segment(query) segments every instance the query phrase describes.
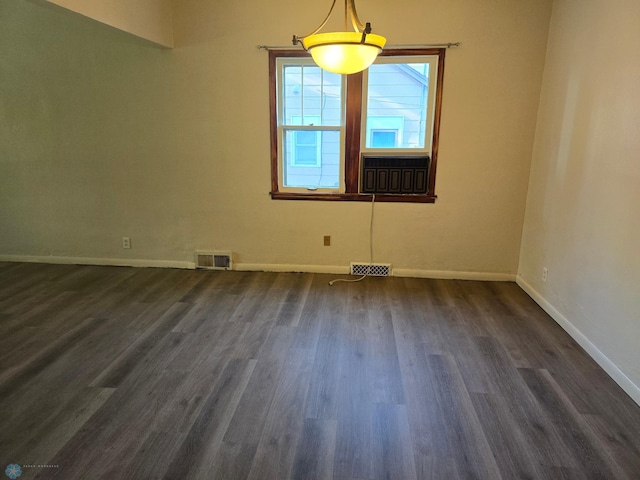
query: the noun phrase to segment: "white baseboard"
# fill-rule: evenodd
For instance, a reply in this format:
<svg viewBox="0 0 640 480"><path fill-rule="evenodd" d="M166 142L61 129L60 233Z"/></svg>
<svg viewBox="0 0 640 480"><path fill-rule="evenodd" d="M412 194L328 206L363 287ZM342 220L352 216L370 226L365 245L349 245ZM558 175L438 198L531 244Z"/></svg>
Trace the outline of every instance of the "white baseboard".
<svg viewBox="0 0 640 480"><path fill-rule="evenodd" d="M401 277L444 279L479 280L490 281L515 281L515 274L488 273L480 272L454 271L421 270L411 269L400 269L392 268L392 276ZM303 265L293 264L262 264L236 263L233 269L243 271L295 272L316 273L346 275L350 274L350 266L344 266Z"/></svg>
<svg viewBox="0 0 640 480"><path fill-rule="evenodd" d="M579 344L622 389L640 406L640 388L636 385L603 353L576 327L538 292L519 275L516 279L517 284Z"/></svg>
<svg viewBox="0 0 640 480"><path fill-rule="evenodd" d="M393 268L393 276L404 277L422 278L443 279L469 280L484 281L509 281L513 282L516 278L515 274L484 272L460 271L423 270L409 269L397 269Z"/></svg>
<svg viewBox="0 0 640 480"><path fill-rule="evenodd" d="M129 259L115 258L74 257L58 256L42 256L20 255L0 255L0 261L9 262L43 263L48 264L68 264L87 265L110 266L144 267L167 268L195 269L195 262L184 262L160 260Z"/></svg>
<svg viewBox="0 0 640 480"><path fill-rule="evenodd" d="M161 260L151 260L135 259L51 256L6 255L0 255L0 261L58 264L145 267L195 269L195 262L184 262ZM483 272L401 269L392 269L392 276L403 277L443 279L452 279L486 281L516 281L515 274ZM350 274L350 266L293 264L234 263L234 270L243 271L292 272L317 273L325 274L346 275Z"/></svg>
<svg viewBox="0 0 640 480"><path fill-rule="evenodd" d="M264 264L242 263L234 263L234 270L243 271L262 271L269 272L316 273L342 275L350 273L350 266L335 266L313 265L287 264Z"/></svg>

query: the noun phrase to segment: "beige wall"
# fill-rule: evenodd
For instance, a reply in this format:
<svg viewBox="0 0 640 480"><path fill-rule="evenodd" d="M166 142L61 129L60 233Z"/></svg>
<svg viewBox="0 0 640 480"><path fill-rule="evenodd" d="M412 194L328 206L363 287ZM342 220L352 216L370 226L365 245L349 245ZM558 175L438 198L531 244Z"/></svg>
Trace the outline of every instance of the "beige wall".
<svg viewBox="0 0 640 480"><path fill-rule="evenodd" d="M637 60L640 47L640 3L636 0L592 0L580 2L557 0L554 5L529 189L519 272L523 284L610 372L640 403L640 213L640 64ZM548 267L547 283L540 280L543 267Z"/></svg>
<svg viewBox="0 0 640 480"><path fill-rule="evenodd" d="M173 47L172 11L171 0L45 0L51 3L62 7L124 31L167 47Z"/></svg>
<svg viewBox="0 0 640 480"><path fill-rule="evenodd" d="M0 60L4 79L0 95L0 203L0 256L15 259L68 259L119 263L141 261L188 266L196 249L232 250L240 268L298 268L333 271L347 268L350 261L368 261L369 204L270 200L267 56L256 44L287 45L293 33L307 33L320 21L329 5L303 4L289 0L240 2L192 1L175 2L174 23L177 49L163 50L24 1L0 0L0 45L10 45ZM358 5L360 16L393 44L460 41L463 47L447 52L436 204L377 204L374 234L374 261L391 263L398 274L514 278L517 270L531 154L551 7L551 1L493 0L426 3L416 0L393 3L369 0ZM122 250L120 237L131 236L132 250ZM332 235L332 247L322 246L322 235Z"/></svg>

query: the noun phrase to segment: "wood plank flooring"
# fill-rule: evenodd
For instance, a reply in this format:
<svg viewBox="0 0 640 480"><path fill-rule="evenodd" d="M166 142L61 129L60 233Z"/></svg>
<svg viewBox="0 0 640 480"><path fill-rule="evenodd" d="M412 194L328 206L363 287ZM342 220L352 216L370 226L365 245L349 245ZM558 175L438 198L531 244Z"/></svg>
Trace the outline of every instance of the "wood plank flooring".
<svg viewBox="0 0 640 480"><path fill-rule="evenodd" d="M253 480L318 479L354 480L481 479L640 479L640 408L514 283L395 278L369 278L362 282L327 285L332 276L309 274L226 272L0 263L0 465L21 464L23 479L249 479Z"/></svg>

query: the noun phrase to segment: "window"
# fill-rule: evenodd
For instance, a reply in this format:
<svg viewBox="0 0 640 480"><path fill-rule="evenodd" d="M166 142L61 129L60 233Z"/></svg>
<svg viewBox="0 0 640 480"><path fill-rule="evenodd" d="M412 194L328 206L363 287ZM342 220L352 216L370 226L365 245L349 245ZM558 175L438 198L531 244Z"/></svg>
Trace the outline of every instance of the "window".
<svg viewBox="0 0 640 480"><path fill-rule="evenodd" d="M281 180L280 190L294 192L339 192L344 185L341 181L344 172L340 146L344 141L344 104L343 100L344 80L341 75L326 72L315 65L310 59L292 58L284 57L277 60L277 83L280 87L278 98L278 143L279 149L278 176Z"/></svg>
<svg viewBox="0 0 640 480"><path fill-rule="evenodd" d="M347 200L371 200L372 187L387 182L404 186L376 197L381 201L435 202L435 178L445 49L384 50L374 64L364 72L346 76L326 72L315 65L307 53L299 50L270 51L270 86L272 199ZM411 190L413 172L420 170L420 191ZM380 178L372 177L381 167L386 169ZM368 177L366 189L364 177L365 165Z"/></svg>

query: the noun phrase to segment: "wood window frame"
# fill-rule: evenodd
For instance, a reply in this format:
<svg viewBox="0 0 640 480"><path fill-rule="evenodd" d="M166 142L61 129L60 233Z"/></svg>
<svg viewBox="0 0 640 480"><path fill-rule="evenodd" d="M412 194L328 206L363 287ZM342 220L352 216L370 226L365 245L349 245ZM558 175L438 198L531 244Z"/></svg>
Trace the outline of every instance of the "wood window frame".
<svg viewBox="0 0 640 480"><path fill-rule="evenodd" d="M296 193L279 191L278 166L278 118L277 79L277 59L284 57L293 58L297 57L311 58L305 50L269 50L269 85L271 172L271 198L278 200L347 201L372 201L372 194L359 193L360 174L362 101L363 87L363 72L347 75L346 86L346 108L344 158L345 186L345 193ZM426 194L376 194L376 202L434 203L436 199L435 188L442 101L445 55L446 48L384 49L379 56L438 56L437 82L436 86L431 153L431 160L429 168L429 184Z"/></svg>

